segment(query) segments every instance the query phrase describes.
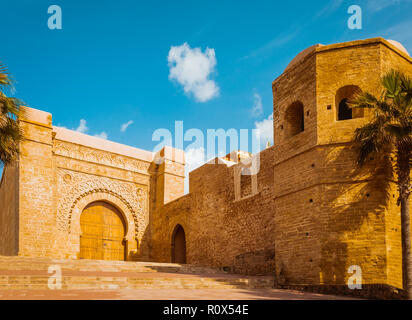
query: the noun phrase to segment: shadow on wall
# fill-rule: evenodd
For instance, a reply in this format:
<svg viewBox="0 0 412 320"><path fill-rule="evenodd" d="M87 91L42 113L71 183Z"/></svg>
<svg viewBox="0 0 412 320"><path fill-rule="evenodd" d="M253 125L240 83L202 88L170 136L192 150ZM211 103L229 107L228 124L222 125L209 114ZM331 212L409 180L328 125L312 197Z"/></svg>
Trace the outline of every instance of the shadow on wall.
<svg viewBox="0 0 412 320"><path fill-rule="evenodd" d="M226 271L232 272L237 274L248 275L269 275L268 269L274 270L275 255L275 251L272 247L270 249L254 251L241 254L235 257L235 264L233 268L228 268L230 269Z"/></svg>
<svg viewBox="0 0 412 320"><path fill-rule="evenodd" d="M149 166L150 178L149 200L148 209L148 223L142 237L141 242L137 241L137 252L128 254L130 255L126 258L130 261L138 261L147 262L154 261L152 254L153 253L152 236L153 227L154 220L156 216L155 214L157 202L158 201L157 197L162 197L157 192L157 173L159 169L160 165L153 162Z"/></svg>
<svg viewBox="0 0 412 320"><path fill-rule="evenodd" d="M320 212L325 233L321 237L320 284L346 285L348 278L352 275L348 274L348 268L353 265L361 266L364 284L369 283L384 283L386 275L385 213L390 201L390 183L393 178L390 155L377 156L362 168L355 166L352 170L346 167L349 159L357 154L357 148L353 146L348 148L334 149L329 151L326 156L326 167L338 171L342 168L348 172L347 177L342 174L337 173L341 180L345 181L349 178L357 183L340 183L324 185L321 196L323 207Z"/></svg>
<svg viewBox="0 0 412 320"><path fill-rule="evenodd" d="M148 262L152 261L151 255L150 254L151 250L151 246L150 244L151 240L150 231L149 232L150 227L148 225L145 230L142 238L140 242L136 239L137 243L137 251L135 252L129 252L128 256L126 258L127 261L133 261Z"/></svg>

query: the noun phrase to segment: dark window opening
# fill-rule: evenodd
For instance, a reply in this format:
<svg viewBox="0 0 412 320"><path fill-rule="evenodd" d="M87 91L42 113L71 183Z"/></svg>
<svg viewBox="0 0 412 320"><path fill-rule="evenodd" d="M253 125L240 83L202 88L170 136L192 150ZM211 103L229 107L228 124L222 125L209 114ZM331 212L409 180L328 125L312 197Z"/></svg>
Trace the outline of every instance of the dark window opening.
<svg viewBox="0 0 412 320"><path fill-rule="evenodd" d="M341 101L339 105L338 120L349 120L353 118L352 110L348 105L348 99L346 98L342 100Z"/></svg>
<svg viewBox="0 0 412 320"><path fill-rule="evenodd" d="M335 98L335 103L337 114L336 116L338 121L342 121L347 120L360 118L364 117L364 109L360 108L349 108L349 104L351 100L357 94L361 92L361 90L358 86L354 85L349 85L341 88L337 91Z"/></svg>
<svg viewBox="0 0 412 320"><path fill-rule="evenodd" d="M286 127L286 138L289 138L294 136L304 131L305 127L304 120L304 107L302 103L300 102L296 102L289 106L289 107L286 112L285 117L287 126Z"/></svg>

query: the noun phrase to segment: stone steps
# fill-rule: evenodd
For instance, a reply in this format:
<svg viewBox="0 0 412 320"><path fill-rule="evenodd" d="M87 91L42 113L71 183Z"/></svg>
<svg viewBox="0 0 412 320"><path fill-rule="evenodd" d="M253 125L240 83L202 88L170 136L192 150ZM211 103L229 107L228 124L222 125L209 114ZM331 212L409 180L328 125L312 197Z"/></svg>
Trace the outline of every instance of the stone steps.
<svg viewBox="0 0 412 320"><path fill-rule="evenodd" d="M53 259L45 258L17 257L12 257L0 256L0 270L48 270L49 266L56 265L60 265L62 269L66 271L70 270L75 271L105 271L128 272L147 272L186 273L193 274L197 273L220 274L224 274L225 272L216 269L187 265L183 265L168 263L141 262L119 261L78 260Z"/></svg>
<svg viewBox="0 0 412 320"><path fill-rule="evenodd" d="M214 269L198 267L188 265L168 264L145 262L121 262L78 260L63 260L40 258L12 257L0 257L0 290L8 289L25 290L49 290L49 279L55 272L48 274L48 267L53 266L60 266L62 271L61 290L93 290L142 289L252 289L273 288L273 277L252 277L232 275Z"/></svg>

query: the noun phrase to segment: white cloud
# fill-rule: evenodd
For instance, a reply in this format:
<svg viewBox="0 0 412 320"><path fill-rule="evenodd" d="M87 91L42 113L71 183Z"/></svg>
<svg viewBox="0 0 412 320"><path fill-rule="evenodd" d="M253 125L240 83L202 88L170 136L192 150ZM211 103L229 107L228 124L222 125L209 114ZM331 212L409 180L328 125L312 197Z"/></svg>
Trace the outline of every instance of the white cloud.
<svg viewBox="0 0 412 320"><path fill-rule="evenodd" d="M259 129L261 147L265 147L268 141L273 145L273 114L271 114L268 118L263 120L259 122L255 122L255 127L258 131Z"/></svg>
<svg viewBox="0 0 412 320"><path fill-rule="evenodd" d="M108 137L107 133L103 132L102 132L99 134L94 135L94 136L102 139L107 140Z"/></svg>
<svg viewBox="0 0 412 320"><path fill-rule="evenodd" d="M186 151L185 155L186 163L192 170L189 171L191 171L199 167L205 163L205 150L202 146L198 148L193 148Z"/></svg>
<svg viewBox="0 0 412 320"><path fill-rule="evenodd" d="M74 131L85 134L86 133L90 130L89 129L87 126L87 122L85 119L81 119L80 122L79 126L75 129L73 129ZM106 140L108 137L107 133L103 132L99 133L101 134L95 134L94 136L99 138L104 139Z"/></svg>
<svg viewBox="0 0 412 320"><path fill-rule="evenodd" d="M263 113L263 109L262 100L261 96L257 93L255 93L254 96L254 102L253 106L251 110L251 113L252 117L260 117Z"/></svg>
<svg viewBox="0 0 412 320"><path fill-rule="evenodd" d="M81 133L86 133L88 130L87 123L86 125L86 120L82 119L81 118L79 126L74 130Z"/></svg>
<svg viewBox="0 0 412 320"><path fill-rule="evenodd" d="M198 148L192 148L188 150L186 150L185 155L186 164L185 171L185 193L187 194L189 191L189 173L194 170L200 167L207 162L205 160L206 155L205 154L205 150L202 146Z"/></svg>
<svg viewBox="0 0 412 320"><path fill-rule="evenodd" d="M131 120L129 120L129 121L121 125L121 132L125 132L129 126L133 124L135 122Z"/></svg>
<svg viewBox="0 0 412 320"><path fill-rule="evenodd" d="M185 93L194 95L195 99L199 102L206 102L219 95L219 88L215 82L209 79L210 75L215 71L215 67L217 62L214 49L209 48L203 53L200 48L192 48L185 42L182 46L171 46L168 56L169 73L169 79L175 81L183 86Z"/></svg>

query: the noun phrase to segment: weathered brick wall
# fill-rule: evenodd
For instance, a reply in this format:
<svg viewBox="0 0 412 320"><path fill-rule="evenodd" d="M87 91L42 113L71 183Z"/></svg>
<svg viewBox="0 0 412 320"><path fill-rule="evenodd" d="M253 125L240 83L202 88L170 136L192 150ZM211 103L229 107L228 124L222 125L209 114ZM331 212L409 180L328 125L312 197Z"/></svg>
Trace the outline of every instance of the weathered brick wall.
<svg viewBox="0 0 412 320"><path fill-rule="evenodd" d="M166 146L157 154L151 168L151 173L154 178L153 183L157 186L153 189L153 193L152 197L156 199L155 206L161 206L178 198L184 195L184 178L185 164L184 153L183 151Z"/></svg>
<svg viewBox="0 0 412 320"><path fill-rule="evenodd" d="M392 69L399 70L403 72L412 76L411 63L411 57L407 55L403 52L398 50L391 44L384 40L383 39L383 43L380 48L381 67L380 68L382 73L385 73Z"/></svg>
<svg viewBox="0 0 412 320"><path fill-rule="evenodd" d="M18 167L16 163L7 166L3 169L3 173L0 184L0 255L17 255L18 249L18 175Z"/></svg>
<svg viewBox="0 0 412 320"><path fill-rule="evenodd" d="M52 157L52 136L51 115L47 113L39 111L20 121L26 139L21 144L21 153L19 161L19 255L26 256L53 256L55 249L55 235L56 223L55 186L56 188L53 162Z"/></svg>
<svg viewBox="0 0 412 320"><path fill-rule="evenodd" d="M189 246L187 249L188 262L191 263L190 257L192 248L190 245L193 235L189 226L189 222L192 216L191 211L192 198L191 195L186 195L161 207L161 210L157 210L153 214L153 219L151 220L152 240L151 247L152 245L152 259L158 262L164 262L168 263L172 261L172 235L177 225L181 225L185 232L186 242Z"/></svg>
<svg viewBox="0 0 412 320"><path fill-rule="evenodd" d="M185 166L184 151L169 147L165 147L155 156L154 160L149 169L150 175L150 213L148 231L151 235L150 252L150 258L155 261L166 262L171 262L171 248L172 234L177 224L180 223L184 229L187 237L187 218L189 215L187 203L187 198L183 197L184 193ZM158 211L161 207L165 211Z"/></svg>
<svg viewBox="0 0 412 320"><path fill-rule="evenodd" d="M225 255L234 256L234 260L230 261L229 267L233 266L233 271L244 274L252 274L273 275L275 272L274 250L276 229L273 217L274 209L273 195L274 191L273 187L273 166L274 148L264 150L260 154L260 169L257 175L257 191L258 193L237 201L233 201L233 197L232 190L228 200L229 206L222 223L229 227L227 241L220 247L225 249ZM236 166L231 168L232 175L235 170Z"/></svg>
<svg viewBox="0 0 412 320"><path fill-rule="evenodd" d="M396 184L391 182L388 187L388 195L389 195L387 207L385 209L385 239L386 245L387 267L387 283L398 288L403 288L402 265L402 252L401 229L400 208L397 204L398 195L399 195Z"/></svg>
<svg viewBox="0 0 412 320"><path fill-rule="evenodd" d="M316 110L317 145L309 150L295 149L308 144L303 141L307 133L301 133L288 141L289 147L280 145L275 154L275 159L279 161L275 166L275 177L276 265L280 281L286 284L312 284L345 285L349 279L348 268L353 265L359 265L362 269L364 284L386 284L401 287L399 208L394 204L397 194L392 187L386 195L385 186L389 185L387 172L388 164L386 159L376 159L361 170L356 168L356 151L350 143L355 129L365 123L369 117L367 112L365 118L342 121L337 121L338 100L336 96L340 88L353 85L377 95L379 94L380 78L388 69L398 66L402 71L411 67L410 59L406 59L389 48L384 40L367 40L316 48ZM275 89L297 81L300 76L299 64L274 82ZM382 57L382 52L387 50L397 57ZM310 55L300 63L311 59ZM282 94L284 90L273 90ZM383 68L382 58L385 62ZM280 108L288 106L284 104Z"/></svg>
<svg viewBox="0 0 412 320"><path fill-rule="evenodd" d="M380 44L375 41L367 41L363 42L355 42L351 44L320 47L316 56L317 82L317 103L318 113L317 120L318 144L342 143L352 141L354 129L362 125L367 121L368 117L342 121L337 121L338 105L340 101L336 101L336 96L340 88L351 85L358 86L361 90L376 94L380 94L380 80L381 74L376 71L380 70Z"/></svg>
<svg viewBox="0 0 412 320"><path fill-rule="evenodd" d="M356 150L351 150L350 145L341 145L353 139L355 129L363 125L369 118L367 112L364 118L338 121L338 111L341 89L350 86L355 86L365 91L378 95L381 75L375 71L380 69L380 43L375 41L363 41L362 43L356 42L343 46L337 45L320 48L317 57L317 77L318 133L323 169L319 177L319 184L322 184L321 217L321 244L320 283L345 285L350 275L347 268L355 264L362 268L363 284L386 283L386 253L384 219L384 202L383 191L378 179L385 179L366 175L374 166L370 166L361 172L356 171ZM328 109L327 105L332 105L332 109Z"/></svg>
<svg viewBox="0 0 412 320"><path fill-rule="evenodd" d="M287 193L286 199L275 199L276 213L275 217L277 230L283 230L283 234L276 238L276 251L277 269L282 271L285 284L327 284L344 285L350 276L347 272L350 265L359 265L363 269L363 284L372 284L383 283L397 287L402 287L400 229L399 209L396 205L397 192L393 185L385 193L385 186L389 185L385 171L385 162L381 159L373 161L364 170L355 170L356 152L348 142L353 138L354 129L365 123L368 118L343 121L337 121L338 100L336 96L339 89L353 84L364 90L379 95L380 76L394 67L410 74L411 60L385 41L373 40L363 41L317 48L316 57L317 83L317 125L319 147L315 147L312 152L303 152L297 156L293 150L299 142L290 139L291 152L280 152L279 157L283 159L290 155L290 159L275 168L275 190ZM307 214L293 212L293 217L290 221L287 215L301 207ZM276 181L284 181L284 187L277 188ZM314 234L315 240L312 245L308 245ZM290 248L298 248L293 250L296 254L290 253ZM303 134L294 140L303 139ZM295 174L289 174L295 168ZM282 260L290 261L289 265ZM289 233L290 237L284 236Z"/></svg>
<svg viewBox="0 0 412 320"><path fill-rule="evenodd" d="M272 85L273 92L274 144L279 148L276 154L281 155L290 156L291 152L299 153L315 144L317 140L316 119L317 115L316 104L316 60L314 54L310 54L296 65L289 67L287 71L274 81ZM289 120L287 116L289 107L299 102L303 104L304 132L299 134L300 138L296 139L289 137L288 126ZM283 142L288 141L288 143Z"/></svg>
<svg viewBox="0 0 412 320"><path fill-rule="evenodd" d="M392 182L388 191L390 201L386 208L385 221L387 261L387 282L391 285L400 288L402 287L402 258L401 235L400 209L397 205L398 192L396 186ZM412 77L412 59L408 56L398 50L393 50L393 46L385 41L380 47L381 63L381 73L383 74L392 69L400 70Z"/></svg>
<svg viewBox="0 0 412 320"><path fill-rule="evenodd" d="M274 195L274 204L273 217L275 228L275 261L278 284L291 283L317 283L319 275L318 267L319 237L320 232L318 221L319 209L314 201L319 198L319 189L317 185L316 171L319 165L315 148L317 140L316 71L316 63L315 46L306 55L294 60L293 66L289 66L283 74L273 82L274 112ZM304 131L288 138L284 134L286 122L285 115L288 109L296 101L303 103Z"/></svg>
<svg viewBox="0 0 412 320"><path fill-rule="evenodd" d="M258 174L258 194L250 195L239 200L235 200L235 170L238 165L230 166L224 164L207 164L190 174L190 194L156 209L153 233L153 250L155 260L166 262L170 262L172 235L173 231L178 224L182 225L186 233L187 251L187 262L191 264L213 266L240 273L251 274L274 274L274 228L272 196L273 192L273 149L268 149L261 153L260 157L261 169Z"/></svg>
<svg viewBox="0 0 412 320"><path fill-rule="evenodd" d="M261 169L258 176L258 194L236 201L233 181L237 166L217 165L205 165L190 174L190 195L157 209L158 214L156 234L168 235L153 245L158 248L156 257L164 261L170 259L170 236L176 224L184 224L187 233L188 263L230 268L238 272L256 274L270 274L276 271L278 283L288 285L345 285L349 277L348 268L354 264L362 268L364 285L383 284L401 287L401 258L399 209L396 205L397 192L388 173L390 160L386 158L373 159L362 169L356 167L357 151L351 143L355 129L368 121L370 114L366 111L363 118L355 118L361 114L356 111L352 120L338 121L338 107L340 100L351 94L355 87L379 95L380 77L391 68L411 70L411 60L382 38L328 46L315 46L299 56L273 84L274 106L274 147L262 153ZM287 114L288 108L296 102L303 103L304 131L291 137ZM249 185L241 188L240 193L250 190ZM249 179L239 179L248 183Z"/></svg>
<svg viewBox="0 0 412 320"><path fill-rule="evenodd" d="M21 144L21 154L19 159L18 178L16 173L19 195L16 210L18 214L18 221L11 214L13 202L6 200L11 204L7 209L8 214L1 226L8 230L1 235L8 238L4 246L11 242L10 228L18 229L18 236L14 231L14 236L19 239L18 255L29 256L44 256L60 258L77 258L80 250L80 237L81 233L80 218L83 209L89 204L96 201L105 201L115 206L124 215L126 236L127 260L149 260L151 237L149 228L150 192L150 175L149 170L152 159L152 153L119 145L79 134L65 129L52 127L51 115L43 111L27 108L26 117L20 121L26 138ZM12 191L1 193L2 197L12 198L15 187L12 172L7 169L3 188ZM16 222L19 228L13 227Z"/></svg>
<svg viewBox="0 0 412 320"><path fill-rule="evenodd" d="M300 155L278 164L275 168L275 191L276 261L280 279L289 284L344 284L348 276L347 270L352 265L359 265L363 269L365 280L385 278L385 253L376 249L385 249L383 220L385 205L381 187L385 181L381 169L376 171L373 175L367 173L378 165L378 160L362 170L354 170L355 155L351 149L343 145L333 150L328 146L318 146ZM276 181L284 181L279 186Z"/></svg>

